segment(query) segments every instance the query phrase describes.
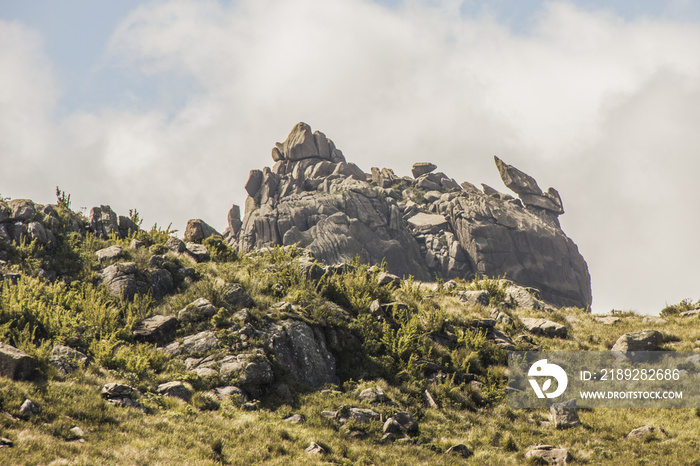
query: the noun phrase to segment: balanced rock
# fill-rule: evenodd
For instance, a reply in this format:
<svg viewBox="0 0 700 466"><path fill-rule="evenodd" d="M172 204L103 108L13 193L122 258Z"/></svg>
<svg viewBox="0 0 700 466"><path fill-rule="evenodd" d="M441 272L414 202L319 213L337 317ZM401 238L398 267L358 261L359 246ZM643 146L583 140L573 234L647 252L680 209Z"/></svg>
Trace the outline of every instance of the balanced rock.
<svg viewBox="0 0 700 466"><path fill-rule="evenodd" d="M187 223L184 235L184 241L187 242L200 243L205 239L215 235L221 236L216 230L201 219L190 219Z"/></svg>
<svg viewBox="0 0 700 466"><path fill-rule="evenodd" d="M428 162L419 162L412 165L412 174L414 178L418 178L423 175L429 173L433 172L437 167L436 165Z"/></svg>

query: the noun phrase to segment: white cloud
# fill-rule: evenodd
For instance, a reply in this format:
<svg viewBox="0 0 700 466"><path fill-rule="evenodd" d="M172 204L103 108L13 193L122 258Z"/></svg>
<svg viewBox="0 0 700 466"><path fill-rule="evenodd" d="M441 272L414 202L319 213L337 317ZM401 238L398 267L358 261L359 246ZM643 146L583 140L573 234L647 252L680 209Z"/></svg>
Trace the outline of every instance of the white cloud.
<svg viewBox="0 0 700 466"><path fill-rule="evenodd" d="M73 115L56 127L49 124L56 97L50 70L36 35L17 25L0 24L3 37L1 61L18 60L20 65L0 75L14 84L9 94L14 106L0 109L0 123L19 126L10 136L0 136L1 145L70 169L55 171L70 178L68 189L85 204L109 203L121 212L137 206L147 221L173 222L181 230L187 218L200 217L222 229L231 202L241 203L248 170L270 164L269 151L301 119L330 136L349 158L368 171L371 165L388 166L405 175L414 161L430 160L456 179L501 186L491 156L495 154L535 176L543 187L554 185L562 194L567 212L562 218L565 230L578 244L592 271L596 311L622 307L651 311L698 292L697 250L692 234L700 225L689 211L700 202L693 178L700 167L696 154L700 137L694 127L700 102L700 29L696 24L646 19L624 21L607 12L586 12L564 2L548 3L527 33L513 33L490 16L464 17L459 14L461 2L446 2L430 7L416 0L392 10L363 0L315 1L240 0L226 7L216 2L168 1L139 7L114 31L106 64L141 78L157 90L159 106L144 110L127 102L123 107ZM13 120L7 108L32 110L26 121ZM33 139L37 147L22 146L20 134L50 135ZM3 186L17 187L4 174L0 174ZM172 111L172 101L183 103Z"/></svg>

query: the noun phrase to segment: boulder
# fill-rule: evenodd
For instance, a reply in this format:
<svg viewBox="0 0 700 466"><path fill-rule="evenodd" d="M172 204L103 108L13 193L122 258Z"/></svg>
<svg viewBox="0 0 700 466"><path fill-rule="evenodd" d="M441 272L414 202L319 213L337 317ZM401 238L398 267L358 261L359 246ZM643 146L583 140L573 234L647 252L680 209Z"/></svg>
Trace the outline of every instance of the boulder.
<svg viewBox="0 0 700 466"><path fill-rule="evenodd" d="M25 222L34 219L37 213L36 208L32 200L26 199L15 199L7 202L7 205L10 211L9 218L15 222Z"/></svg>
<svg viewBox="0 0 700 466"><path fill-rule="evenodd" d="M204 353L209 351L218 347L219 340L218 339L213 331L209 330L185 337L180 348L180 351L185 354L189 354Z"/></svg>
<svg viewBox="0 0 700 466"><path fill-rule="evenodd" d="M405 434L417 434L419 430L419 426L417 421L406 411L399 411L394 413L391 417L387 419L384 429L385 432L391 432L391 430L386 430L386 426L389 421L393 421L393 423L390 423L390 429L395 428L394 423L398 426L400 433Z"/></svg>
<svg viewBox="0 0 700 466"><path fill-rule="evenodd" d="M115 234L119 236L120 234L118 217L114 212L109 205L100 205L102 206L92 208L88 218L90 230L94 232L97 237L103 239L108 239L110 235Z"/></svg>
<svg viewBox="0 0 700 466"><path fill-rule="evenodd" d="M446 218L442 215L438 214L429 214L420 212L409 218L408 221L412 228L422 233L437 233L447 228L448 223Z"/></svg>
<svg viewBox="0 0 700 466"><path fill-rule="evenodd" d="M570 459L570 456L567 450L563 448L557 448L551 445L539 444L529 448L525 455L526 459L535 458L540 458L548 464L555 465L567 465Z"/></svg>
<svg viewBox="0 0 700 466"><path fill-rule="evenodd" d="M372 409L352 407L346 410L345 416L342 416L340 420L339 420L341 424L349 421L353 421L358 424L367 424L373 421L379 421L381 418L380 414L373 410Z"/></svg>
<svg viewBox="0 0 700 466"><path fill-rule="evenodd" d="M573 399L566 402L559 403L555 403L550 406L550 418L555 428L568 428L580 425L580 420L578 414L577 414L576 399Z"/></svg>
<svg viewBox="0 0 700 466"><path fill-rule="evenodd" d="M423 175L433 172L437 167L436 165L428 162L419 162L413 164L412 169L412 174L414 178L418 178Z"/></svg>
<svg viewBox="0 0 700 466"><path fill-rule="evenodd" d="M138 390L128 385L117 383L108 383L102 387L101 395L109 404L120 407L131 407L145 410L136 399L141 395Z"/></svg>
<svg viewBox="0 0 700 466"><path fill-rule="evenodd" d="M304 322L293 320L286 320L273 325L269 328L266 346L274 355L277 362L286 373L287 377L292 381L305 384L314 388L318 388L328 383L339 384L339 379L336 373L336 361L334 356L327 348L325 335L319 328L310 326Z"/></svg>
<svg viewBox="0 0 700 466"><path fill-rule="evenodd" d="M32 417L38 414L39 410L37 406L33 401L29 399L25 399L25 400L20 407L19 414L21 417L26 418Z"/></svg>
<svg viewBox="0 0 700 466"><path fill-rule="evenodd" d="M178 320L185 322L194 322L209 319L215 315L218 310L210 301L205 298L198 298L198 299L189 304L178 312Z"/></svg>
<svg viewBox="0 0 700 466"><path fill-rule="evenodd" d="M40 244L45 246L50 249L56 245L56 239L52 231L40 223L38 222L30 222L27 226L27 236L30 242L36 240Z"/></svg>
<svg viewBox="0 0 700 466"><path fill-rule="evenodd" d="M500 159L494 155L496 165L502 180L507 187L519 195L525 194L536 195L542 195L543 193L539 187L535 179L525 173L510 165L506 164Z"/></svg>
<svg viewBox="0 0 700 466"><path fill-rule="evenodd" d="M536 335L539 335L551 338L557 337L558 338L567 338L567 329L564 325L541 318L532 318L522 317L520 320L528 331Z"/></svg>
<svg viewBox="0 0 700 466"><path fill-rule="evenodd" d="M49 359L50 364L57 368L61 374L67 374L75 371L83 367L87 361L87 356L83 353L67 346L61 345L55 345L52 350Z"/></svg>
<svg viewBox="0 0 700 466"><path fill-rule="evenodd" d="M257 354L241 354L234 356L228 356L221 360L220 374L226 380L231 380L235 378L242 387L247 388L270 384L274 381L274 374L268 361L264 356Z"/></svg>
<svg viewBox="0 0 700 466"><path fill-rule="evenodd" d="M218 387L215 389L215 393L218 398L224 400L231 398L232 396L240 398L242 400L246 400L247 397L244 391L238 387L234 386L225 386L223 387Z"/></svg>
<svg viewBox="0 0 700 466"><path fill-rule="evenodd" d="M203 245L192 242L185 243L186 249L185 253L191 257L196 263L206 262L210 260L210 254L207 248Z"/></svg>
<svg viewBox="0 0 700 466"><path fill-rule="evenodd" d="M653 330L641 330L643 331L634 332L625 334L618 338L618 339L610 351L630 352L639 351L653 351L657 350L663 339L663 335L659 331Z"/></svg>
<svg viewBox="0 0 700 466"><path fill-rule="evenodd" d="M32 376L35 364L35 360L30 356L10 345L4 343L0 343L0 375L15 380L27 380Z"/></svg>
<svg viewBox="0 0 700 466"><path fill-rule="evenodd" d="M124 216L118 216L118 223L119 237L126 238L132 234L139 231L139 226L131 218Z"/></svg>
<svg viewBox="0 0 700 466"><path fill-rule="evenodd" d="M378 403L385 403L391 401L381 388L377 387L371 387L363 390L359 395L359 399L373 404Z"/></svg>
<svg viewBox="0 0 700 466"><path fill-rule="evenodd" d="M320 157L319 151L310 127L307 123L299 122L292 130L283 144L281 151L283 160L289 160L296 161L309 158L315 158Z"/></svg>
<svg viewBox="0 0 700 466"><path fill-rule="evenodd" d="M254 306L255 303L242 286L238 284L226 284L221 291L221 298L233 308L246 308Z"/></svg>
<svg viewBox="0 0 700 466"><path fill-rule="evenodd" d="M184 235L184 241L187 243L191 242L194 243L200 243L208 237L216 235L221 236L216 230L201 219L190 219L187 223Z"/></svg>
<svg viewBox="0 0 700 466"><path fill-rule="evenodd" d="M663 428L657 428L649 425L645 425L634 429L627 434L626 438L629 439L642 440L647 439L654 435L659 434L665 437L666 433Z"/></svg>
<svg viewBox="0 0 700 466"><path fill-rule="evenodd" d="M165 246L173 252L177 254L183 253L187 250L185 243L181 240L175 237L171 237L166 241Z"/></svg>
<svg viewBox="0 0 700 466"><path fill-rule="evenodd" d="M172 275L168 270L155 268L148 271L148 275L151 283L150 287L151 293L154 299L161 299L174 291L174 284Z"/></svg>
<svg viewBox="0 0 700 466"><path fill-rule="evenodd" d="M184 401L189 402L192 397L192 392L183 382L179 381L173 381L166 383L160 384L157 388L157 393L161 395L166 396L178 398Z"/></svg>
<svg viewBox="0 0 700 466"><path fill-rule="evenodd" d="M137 270L136 264L132 262L114 264L104 269L101 273L102 278L101 282L112 295L118 298L126 300L132 300L137 293L146 293L149 288L148 284L136 276Z"/></svg>
<svg viewBox="0 0 700 466"><path fill-rule="evenodd" d="M133 332L134 338L138 341L155 342L159 342L167 340L173 335L177 327L178 323L177 319L172 316L156 315L145 319L135 326Z"/></svg>
<svg viewBox="0 0 700 466"><path fill-rule="evenodd" d="M98 250L95 254L100 262L110 260L114 260L120 258L122 254L122 247L115 245L109 247Z"/></svg>
<svg viewBox="0 0 700 466"><path fill-rule="evenodd" d="M318 444L312 441L309 445L305 450L307 453L312 454L324 455L327 453L325 449L326 448L324 448Z"/></svg>

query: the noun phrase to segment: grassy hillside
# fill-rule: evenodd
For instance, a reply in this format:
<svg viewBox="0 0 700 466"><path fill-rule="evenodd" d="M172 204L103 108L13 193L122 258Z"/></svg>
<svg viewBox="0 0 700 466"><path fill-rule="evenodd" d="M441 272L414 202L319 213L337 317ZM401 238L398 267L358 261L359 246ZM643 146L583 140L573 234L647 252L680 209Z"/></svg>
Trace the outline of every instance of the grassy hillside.
<svg viewBox="0 0 700 466"><path fill-rule="evenodd" d="M35 358L35 371L28 381L16 381L0 376L0 435L9 446L0 450L1 464L481 464L539 464L543 460L525 458L529 447L545 443L568 449L572 464L700 464L696 443L700 429L699 409L609 409L579 410L581 426L555 430L546 410L515 410L506 406L507 350L609 350L622 333L655 328L663 333L662 350L696 351L700 345L700 319L679 314L697 306L688 300L665 309L660 319L619 312L605 323L584 310L574 308L537 310L519 307L504 280L490 279L421 285L410 278L382 285L383 269L355 263L342 268L315 269L302 249L274 248L240 256L215 236L203 241L212 260L199 262L166 246L172 232L155 228L105 240L70 226L77 216L65 205L57 205L56 243L49 249L38 241L2 242L4 280L0 281L0 340ZM334 357L338 383L312 388L298 381L270 348L271 327L284 322L304 322ZM100 282L100 272L114 263L135 263L135 276L149 284L151 269L169 270L173 289L157 300L149 291L126 300L112 295ZM133 332L144 319L155 315L176 316L199 298L207 298L216 312L205 319L180 318L175 334L158 344L139 340ZM245 371L229 377L222 369L230 355L248 354L272 368L272 382L254 384L242 394L225 398L215 389L244 383ZM66 345L88 356L87 364L66 374L50 361L55 345ZM204 331L214 331L217 344L203 351L177 354L164 347ZM567 338L552 338L530 334L521 322L522 317L541 317L566 326ZM135 407L115 406L104 399L100 391L114 381L137 389ZM406 411L418 422L418 430L383 439L383 424L398 411ZM183 381L192 393L190 401L157 393L160 383ZM255 303L247 306L232 304L224 295L231 284L239 284ZM632 429L648 424L664 430L637 440L625 438ZM464 292L488 290L488 304L469 304ZM115 245L123 248L118 258L99 261L96 251ZM359 397L366 388L380 388L387 397L374 402ZM371 409L377 416L366 421L352 416L353 408ZM38 407L35 415L20 409L27 398ZM447 449L464 444L471 454L467 457ZM322 447L326 453L305 452L311 441ZM192 366L208 361L210 371L193 371ZM287 420L292 414L302 414L302 423Z"/></svg>

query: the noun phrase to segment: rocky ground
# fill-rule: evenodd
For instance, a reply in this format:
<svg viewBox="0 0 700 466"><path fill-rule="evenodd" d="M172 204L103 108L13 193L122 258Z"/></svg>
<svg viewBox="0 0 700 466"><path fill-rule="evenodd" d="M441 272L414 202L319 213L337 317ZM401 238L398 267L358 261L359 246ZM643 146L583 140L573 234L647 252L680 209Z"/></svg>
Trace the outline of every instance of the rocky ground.
<svg viewBox="0 0 700 466"><path fill-rule="evenodd" d="M229 215L229 227L222 236L202 220L190 220L182 239L163 229L142 230L137 212L119 217L108 205L93 208L87 218L70 210L70 198L59 192L56 205L40 205L28 200L0 199L0 464L218 464L695 464L700 410L579 409L564 403L547 410L517 410L507 407L507 350L639 351L644 350L697 351L700 346L700 303L687 300L662 310L660 318L615 311L603 316L589 314L590 282L584 260L556 221L564 209L555 190L541 191L532 177L495 159L503 180L520 198L452 181L428 163L415 164L412 177L399 178L386 168L367 174L349 162L330 140L301 123L273 150L274 168L251 172L244 217L235 205ZM700 362L691 360L686 370L698 372Z"/></svg>

